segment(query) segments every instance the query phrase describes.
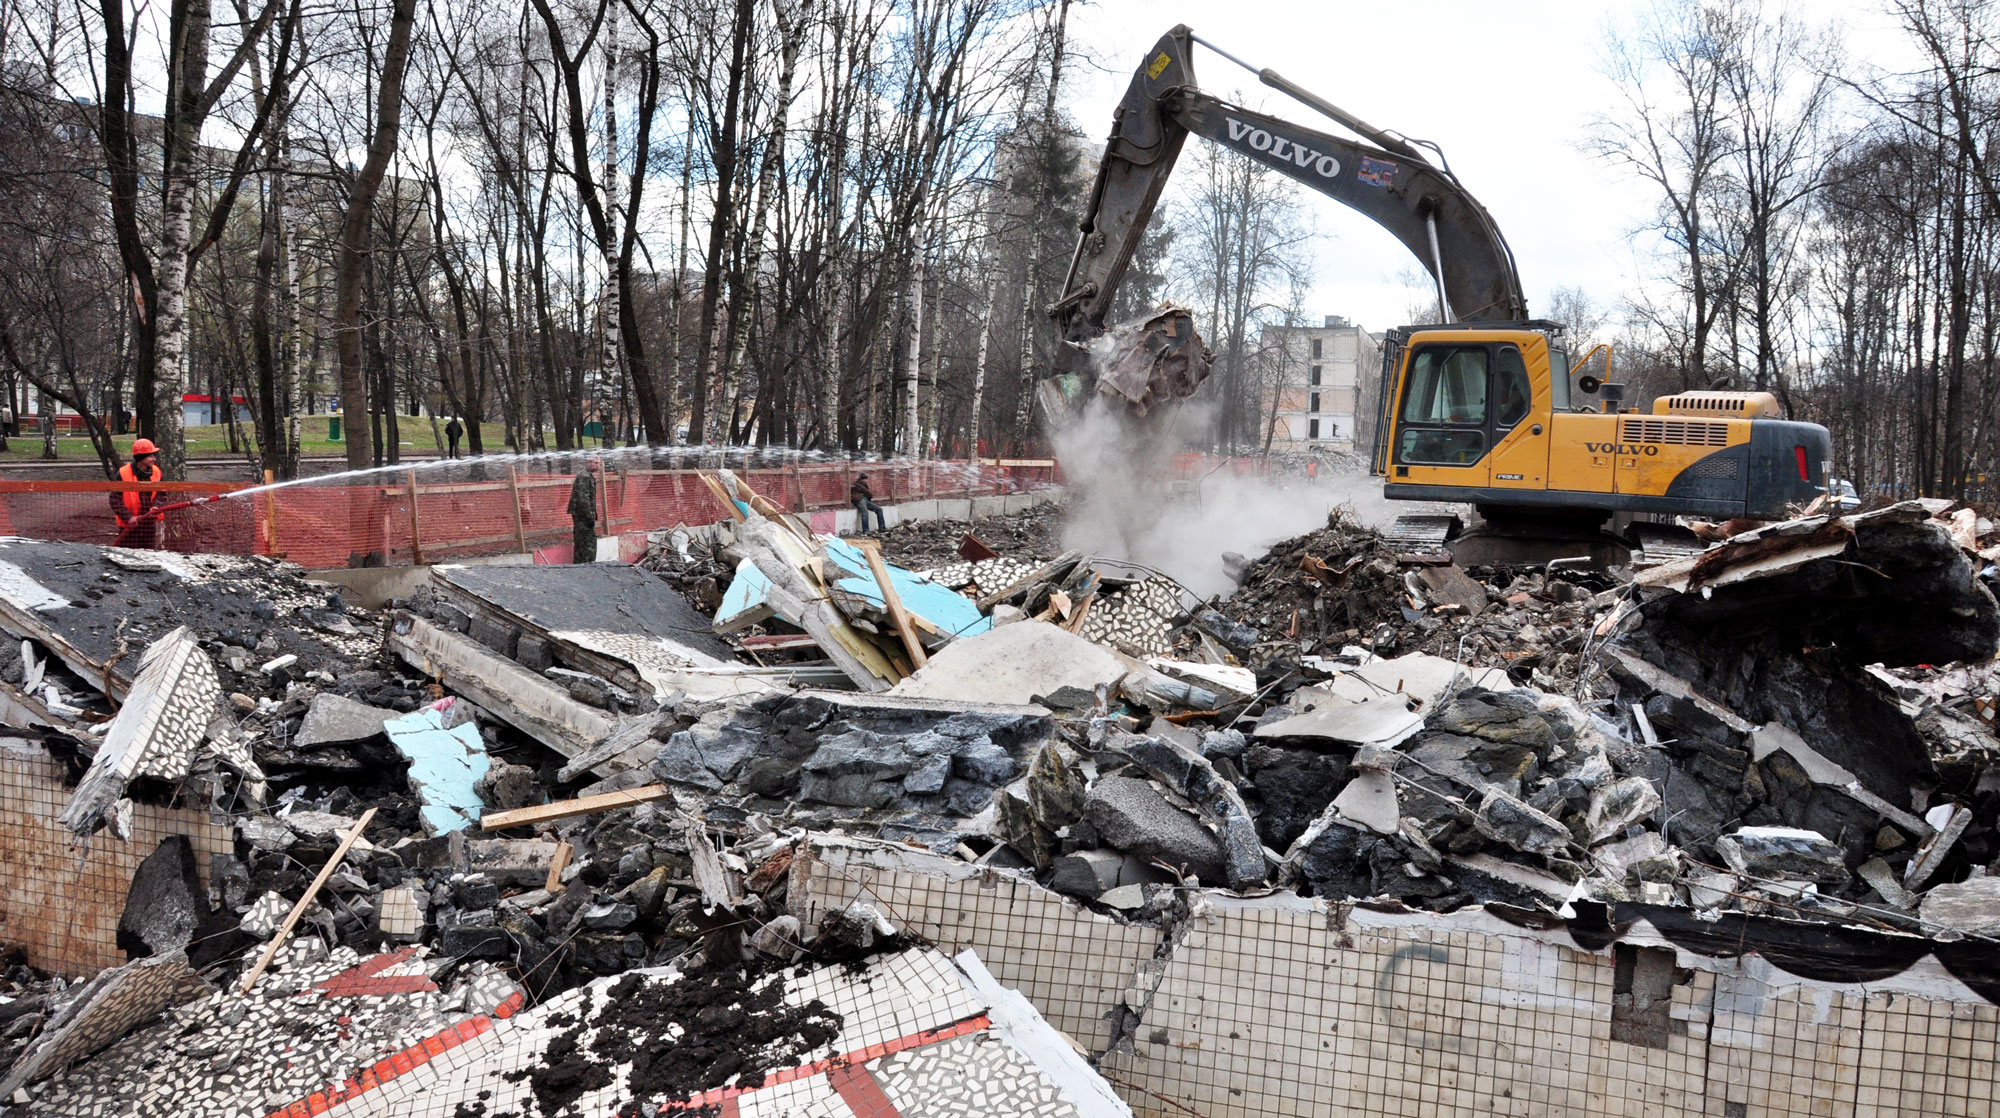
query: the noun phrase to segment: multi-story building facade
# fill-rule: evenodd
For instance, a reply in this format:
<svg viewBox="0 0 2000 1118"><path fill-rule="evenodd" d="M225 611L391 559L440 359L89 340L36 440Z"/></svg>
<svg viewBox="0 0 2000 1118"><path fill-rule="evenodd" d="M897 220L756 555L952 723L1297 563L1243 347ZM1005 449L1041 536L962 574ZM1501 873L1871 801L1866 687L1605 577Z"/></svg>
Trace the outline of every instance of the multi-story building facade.
<svg viewBox="0 0 2000 1118"><path fill-rule="evenodd" d="M1269 447L1276 453L1308 453L1315 450L1366 450L1366 428L1372 424L1372 381L1380 367L1381 339L1341 316L1327 315L1322 326L1267 326L1262 333L1262 349L1272 363L1273 421Z"/></svg>

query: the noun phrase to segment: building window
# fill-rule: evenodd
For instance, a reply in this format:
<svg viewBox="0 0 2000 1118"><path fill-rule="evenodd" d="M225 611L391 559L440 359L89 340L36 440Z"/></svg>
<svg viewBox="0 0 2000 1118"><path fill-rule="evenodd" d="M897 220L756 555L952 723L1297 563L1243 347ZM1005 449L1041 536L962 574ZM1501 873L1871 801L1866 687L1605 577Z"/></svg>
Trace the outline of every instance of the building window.
<svg viewBox="0 0 2000 1118"><path fill-rule="evenodd" d="M1308 429L1307 433L1309 439L1318 439L1320 431L1320 421L1316 418L1308 420Z"/></svg>
<svg viewBox="0 0 2000 1118"><path fill-rule="evenodd" d="M1318 365L1314 365L1310 367L1309 378L1309 385L1317 387L1322 383L1322 366Z"/></svg>
<svg viewBox="0 0 2000 1118"><path fill-rule="evenodd" d="M1322 357L1322 339L1318 338L1313 338L1311 342L1311 358L1318 359Z"/></svg>
<svg viewBox="0 0 2000 1118"><path fill-rule="evenodd" d="M1320 393L1316 391L1309 394L1309 411L1316 413L1321 410L1321 402Z"/></svg>

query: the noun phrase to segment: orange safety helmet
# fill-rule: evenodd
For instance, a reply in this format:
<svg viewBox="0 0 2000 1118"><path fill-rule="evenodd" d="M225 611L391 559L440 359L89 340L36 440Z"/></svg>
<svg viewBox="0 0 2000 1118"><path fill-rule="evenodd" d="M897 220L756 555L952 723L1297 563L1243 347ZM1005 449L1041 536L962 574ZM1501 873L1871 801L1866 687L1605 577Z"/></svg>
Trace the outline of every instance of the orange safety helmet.
<svg viewBox="0 0 2000 1118"><path fill-rule="evenodd" d="M151 440L143 437L135 440L130 451L134 457L158 453L158 448Z"/></svg>

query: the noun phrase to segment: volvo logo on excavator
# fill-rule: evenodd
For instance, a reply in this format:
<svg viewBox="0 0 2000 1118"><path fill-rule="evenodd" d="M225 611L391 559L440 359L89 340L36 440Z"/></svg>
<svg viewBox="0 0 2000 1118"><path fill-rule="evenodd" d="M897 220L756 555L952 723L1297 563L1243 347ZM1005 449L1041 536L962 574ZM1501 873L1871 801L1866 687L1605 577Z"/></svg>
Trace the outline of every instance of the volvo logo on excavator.
<svg viewBox="0 0 2000 1118"><path fill-rule="evenodd" d="M1585 442L1585 448L1589 453L1611 454L1622 456L1636 456L1640 455L1657 456L1661 449L1655 445L1596 442Z"/></svg>
<svg viewBox="0 0 2000 1118"><path fill-rule="evenodd" d="M1311 169L1322 177L1331 178L1339 174L1342 167L1336 157L1303 146L1283 136L1274 136L1270 131L1233 118L1225 118L1229 141L1242 144L1259 153L1265 153L1276 159L1288 159L1301 169Z"/></svg>

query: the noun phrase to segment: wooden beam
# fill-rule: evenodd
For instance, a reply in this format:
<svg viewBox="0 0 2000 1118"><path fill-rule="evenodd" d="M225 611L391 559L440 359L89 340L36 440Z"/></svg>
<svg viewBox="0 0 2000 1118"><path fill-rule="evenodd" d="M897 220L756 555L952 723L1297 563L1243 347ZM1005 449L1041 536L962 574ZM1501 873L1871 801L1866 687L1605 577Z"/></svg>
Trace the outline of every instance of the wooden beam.
<svg viewBox="0 0 2000 1118"><path fill-rule="evenodd" d="M238 994L247 994L275 958L287 940L305 911L334 872L376 814L377 808L370 807L345 836L288 915L257 962L238 987Z"/></svg>
<svg viewBox="0 0 2000 1118"><path fill-rule="evenodd" d="M983 612L989 612L992 608L1016 594L1057 578L1064 574L1083 559L1082 552L1069 551L1030 572L1006 587L978 599L977 606Z"/></svg>
<svg viewBox="0 0 2000 1118"><path fill-rule="evenodd" d="M265 494L266 554L275 557L283 557L278 524L278 512L274 489L267 488ZM270 487L275 483L275 471L266 468L263 472L265 486Z"/></svg>
<svg viewBox="0 0 2000 1118"><path fill-rule="evenodd" d="M619 728L611 715L573 700L565 689L459 634L442 629L421 618L398 614L392 619L387 640L391 649L416 668L568 758L582 753Z"/></svg>
<svg viewBox="0 0 2000 1118"><path fill-rule="evenodd" d="M550 822L668 799L673 794L667 786L655 784L506 811L483 814L481 821L481 830L491 831Z"/></svg>
<svg viewBox="0 0 2000 1118"><path fill-rule="evenodd" d="M421 528L418 505L419 489L416 477L416 471L413 469L408 472L408 491L410 503L409 513L410 527L412 535L412 557L413 565L424 566L421 541Z"/></svg>
<svg viewBox="0 0 2000 1118"><path fill-rule="evenodd" d="M923 668L927 663L927 655L918 637L910 615L901 602L880 553L879 541L872 539L855 539L854 544L861 551L882 594L886 608L910 658L914 668Z"/></svg>
<svg viewBox="0 0 2000 1118"><path fill-rule="evenodd" d="M524 527L524 521L518 472L515 466L510 463L508 470L514 528L518 549L522 553L530 552Z"/></svg>
<svg viewBox="0 0 2000 1118"><path fill-rule="evenodd" d="M564 841L557 844L545 884L545 892L556 893L561 889L561 876L570 861L573 851L573 845Z"/></svg>

